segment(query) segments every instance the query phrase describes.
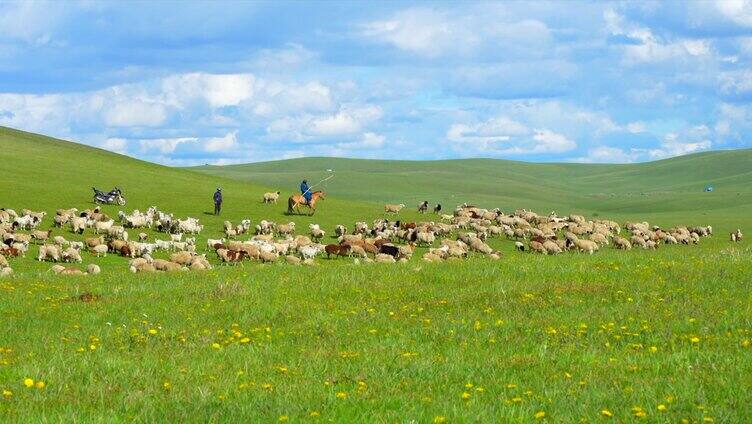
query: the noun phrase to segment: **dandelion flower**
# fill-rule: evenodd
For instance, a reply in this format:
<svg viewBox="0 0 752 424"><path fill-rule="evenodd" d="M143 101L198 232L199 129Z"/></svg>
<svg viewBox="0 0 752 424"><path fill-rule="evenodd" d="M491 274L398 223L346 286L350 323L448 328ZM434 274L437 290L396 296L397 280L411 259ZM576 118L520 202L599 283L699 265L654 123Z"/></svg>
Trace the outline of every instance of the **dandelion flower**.
<svg viewBox="0 0 752 424"><path fill-rule="evenodd" d="M535 413L534 418L537 419L541 419L545 417L546 415L547 414L543 411L538 411L540 412Z"/></svg>
<svg viewBox="0 0 752 424"><path fill-rule="evenodd" d="M250 338L246 337L245 337L241 339L240 338L240 343L242 344L246 344L250 343Z"/></svg>
<svg viewBox="0 0 752 424"><path fill-rule="evenodd" d="M700 338L695 336L695 337L690 338L690 342L695 344L700 342Z"/></svg>
<svg viewBox="0 0 752 424"><path fill-rule="evenodd" d="M446 423L447 419L443 416L436 416L433 421L434 424L441 424Z"/></svg>
<svg viewBox="0 0 752 424"><path fill-rule="evenodd" d="M652 346L649 348L651 353L656 353L658 350L659 349L655 346Z"/></svg>
<svg viewBox="0 0 752 424"><path fill-rule="evenodd" d="M321 414L317 411L311 411L309 415L311 417L319 417L320 415Z"/></svg>
<svg viewBox="0 0 752 424"><path fill-rule="evenodd" d="M703 418L703 422L710 423L714 422L714 419L711 417L706 416L704 417Z"/></svg>
<svg viewBox="0 0 752 424"><path fill-rule="evenodd" d="M211 345L213 349L220 349L221 347L221 345L219 343L215 342L213 343L211 344L213 345Z"/></svg>
<svg viewBox="0 0 752 424"><path fill-rule="evenodd" d="M34 380L30 378L25 378L27 379L24 379L23 383L27 388L31 388L34 387Z"/></svg>
<svg viewBox="0 0 752 424"><path fill-rule="evenodd" d="M471 394L467 392L463 392L461 395L461 397L463 400L467 400L471 398Z"/></svg>
<svg viewBox="0 0 752 424"><path fill-rule="evenodd" d="M42 389L46 387L46 383L43 381L37 381L35 385L37 389Z"/></svg>
<svg viewBox="0 0 752 424"><path fill-rule="evenodd" d="M612 417L613 415L613 414L610 410L606 409L603 409L600 414L606 417Z"/></svg>
<svg viewBox="0 0 752 424"><path fill-rule="evenodd" d="M287 415L281 415L278 420L280 422L287 422L289 418Z"/></svg>
<svg viewBox="0 0 752 424"><path fill-rule="evenodd" d="M664 404L660 404L657 406L657 410L663 412L667 410L667 408Z"/></svg>
<svg viewBox="0 0 752 424"><path fill-rule="evenodd" d="M337 398L340 399L346 399L348 395L347 394L346 392L337 392L336 395Z"/></svg>
<svg viewBox="0 0 752 424"><path fill-rule="evenodd" d="M148 330L148 333L152 335L155 335L159 332L156 329L152 328Z"/></svg>

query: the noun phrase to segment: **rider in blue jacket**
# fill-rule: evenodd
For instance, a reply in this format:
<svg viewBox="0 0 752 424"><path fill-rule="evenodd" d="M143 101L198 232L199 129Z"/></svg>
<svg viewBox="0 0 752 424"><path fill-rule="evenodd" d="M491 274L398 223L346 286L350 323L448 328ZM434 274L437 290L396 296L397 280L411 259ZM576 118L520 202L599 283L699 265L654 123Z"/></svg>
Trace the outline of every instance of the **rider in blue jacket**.
<svg viewBox="0 0 752 424"><path fill-rule="evenodd" d="M303 180L300 186L300 189L301 193L306 200L307 203L310 203L312 196L312 194L308 185L307 180Z"/></svg>

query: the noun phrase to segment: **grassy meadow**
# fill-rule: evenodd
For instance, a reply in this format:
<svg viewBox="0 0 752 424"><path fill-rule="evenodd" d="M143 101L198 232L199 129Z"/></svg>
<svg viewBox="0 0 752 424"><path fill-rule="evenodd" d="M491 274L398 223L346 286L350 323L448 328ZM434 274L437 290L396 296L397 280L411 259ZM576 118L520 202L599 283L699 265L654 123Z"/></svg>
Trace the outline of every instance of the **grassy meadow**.
<svg viewBox="0 0 752 424"><path fill-rule="evenodd" d="M752 223L752 151L715 152L638 165L548 165L498 161L388 162L317 158L237 166L178 169L154 165L88 147L0 127L0 206L48 211L66 207L91 208L91 186L106 190L118 185L129 200L126 210L154 205L179 217L196 216L206 226L198 241L220 236L223 219L295 221L301 234L314 221L331 234L334 226L383 217L383 202L408 204L400 215L403 220L436 219L413 212L419 200L443 203L447 212L463 201L509 211L519 207L619 220L646 220L659 225L713 225L716 235L695 246L663 246L657 251L603 249L594 255L537 256L513 251L511 240L495 239L490 243L505 254L499 262L476 256L461 262L429 264L420 261L421 249L408 264L356 265L349 259L317 259L317 267L293 267L285 264L221 266L205 273L129 274L125 258L84 256L84 263L99 263L103 272L99 276L71 277L49 275L50 264L35 262L36 246L27 257L10 259L15 275L0 281L0 419L9 422L564 422L752 422L752 248L748 240L732 245L726 234L737 227L748 233ZM336 177L324 187L328 195L315 216L285 216L286 205L262 205L262 192L281 190L285 200L304 176L314 183L327 174L333 168ZM211 196L217 185L226 193L222 217L211 216ZM108 205L104 210L113 217L120 208ZM701 192L706 183L715 185L714 193ZM78 240L64 228L56 234ZM53 223L49 215L41 228Z"/></svg>

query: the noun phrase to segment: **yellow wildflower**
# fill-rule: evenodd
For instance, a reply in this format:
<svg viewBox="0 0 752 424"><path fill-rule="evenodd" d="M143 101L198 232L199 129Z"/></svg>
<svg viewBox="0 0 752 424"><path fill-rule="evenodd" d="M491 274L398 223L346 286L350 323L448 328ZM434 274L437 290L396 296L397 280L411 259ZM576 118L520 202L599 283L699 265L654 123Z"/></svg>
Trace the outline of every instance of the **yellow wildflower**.
<svg viewBox="0 0 752 424"><path fill-rule="evenodd" d="M461 395L461 397L463 400L467 400L471 398L471 394L467 392L463 392Z"/></svg>
<svg viewBox="0 0 752 424"><path fill-rule="evenodd" d="M663 404L659 404L657 407L658 411L660 411L662 412L667 410L667 407Z"/></svg>
<svg viewBox="0 0 752 424"><path fill-rule="evenodd" d="M288 421L289 417L287 415L283 415L279 417L278 421L280 422L284 422Z"/></svg>
<svg viewBox="0 0 752 424"><path fill-rule="evenodd" d="M543 411L538 411L540 412L535 413L534 418L537 419L541 419L545 417L546 415L547 414Z"/></svg>
<svg viewBox="0 0 752 424"><path fill-rule="evenodd" d="M311 411L309 415L311 417L319 417L320 415L321 414L317 411Z"/></svg>
<svg viewBox="0 0 752 424"><path fill-rule="evenodd" d="M695 344L700 342L700 341L699 337L693 336L695 337L690 338L690 342Z"/></svg>
<svg viewBox="0 0 752 424"><path fill-rule="evenodd" d="M337 392L336 395L337 398L340 399L346 399L348 395L346 392Z"/></svg>
<svg viewBox="0 0 752 424"><path fill-rule="evenodd" d="M148 333L152 335L156 335L158 333L157 329L152 328L148 330Z"/></svg>
<svg viewBox="0 0 752 424"><path fill-rule="evenodd" d="M439 424L446 423L447 420L446 419L444 416L436 416L433 421L434 423L435 424Z"/></svg>
<svg viewBox="0 0 752 424"><path fill-rule="evenodd" d="M13 393L12 391L5 389L3 389L2 392L3 397L8 398L12 397Z"/></svg>
<svg viewBox="0 0 752 424"><path fill-rule="evenodd" d="M606 417L612 417L613 415L613 414L610 410L606 409L603 409L600 414Z"/></svg>
<svg viewBox="0 0 752 424"><path fill-rule="evenodd" d="M23 383L27 388L31 388L34 387L34 380L30 378L25 378L27 379L24 379Z"/></svg>
<svg viewBox="0 0 752 424"><path fill-rule="evenodd" d="M46 387L46 383L43 381L37 381L35 385L36 388L38 389L42 389Z"/></svg>

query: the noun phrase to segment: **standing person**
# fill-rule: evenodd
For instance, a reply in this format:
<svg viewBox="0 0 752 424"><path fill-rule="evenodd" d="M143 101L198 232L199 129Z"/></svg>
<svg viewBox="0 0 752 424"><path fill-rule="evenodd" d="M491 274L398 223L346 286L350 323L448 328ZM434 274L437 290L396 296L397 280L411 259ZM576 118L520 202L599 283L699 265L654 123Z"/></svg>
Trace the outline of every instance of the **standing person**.
<svg viewBox="0 0 752 424"><path fill-rule="evenodd" d="M219 215L221 211L221 207L223 199L222 196L221 188L217 188L213 196L214 204L214 215Z"/></svg>
<svg viewBox="0 0 752 424"><path fill-rule="evenodd" d="M301 193L306 200L306 201L309 205L312 197L312 194L308 185L307 180L304 179L300 185L300 189Z"/></svg>

